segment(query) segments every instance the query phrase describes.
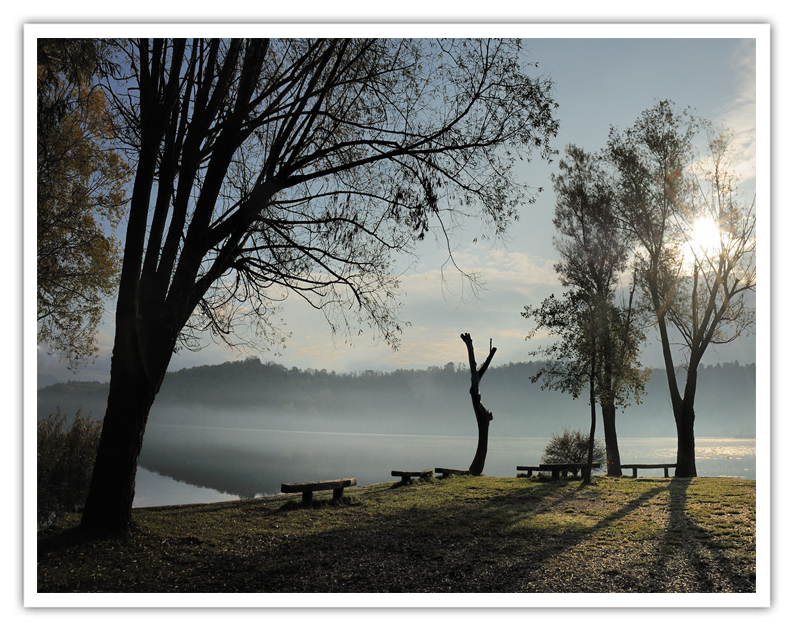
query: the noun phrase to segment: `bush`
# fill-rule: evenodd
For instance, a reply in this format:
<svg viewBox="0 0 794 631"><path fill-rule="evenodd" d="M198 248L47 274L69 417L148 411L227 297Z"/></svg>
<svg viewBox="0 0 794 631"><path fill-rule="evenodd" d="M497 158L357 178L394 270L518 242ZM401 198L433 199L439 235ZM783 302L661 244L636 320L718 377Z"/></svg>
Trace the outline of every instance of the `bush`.
<svg viewBox="0 0 794 631"><path fill-rule="evenodd" d="M552 438L545 448L542 457L542 462L547 464L566 463L587 463L588 457L589 435L583 433L578 430L572 431L566 428L561 435L553 433ZM594 441L593 462L598 462L602 466L593 468L594 472L602 468L606 460L606 454L603 440L597 439ZM575 469L572 472L575 476L579 469Z"/></svg>
<svg viewBox="0 0 794 631"><path fill-rule="evenodd" d="M90 417L82 418L82 409L76 413L70 425L66 415L62 415L60 411L38 422L37 441L37 521L39 529L46 528L59 516L64 513L77 511L83 508L89 487L97 448L101 431L101 422L91 422Z"/></svg>

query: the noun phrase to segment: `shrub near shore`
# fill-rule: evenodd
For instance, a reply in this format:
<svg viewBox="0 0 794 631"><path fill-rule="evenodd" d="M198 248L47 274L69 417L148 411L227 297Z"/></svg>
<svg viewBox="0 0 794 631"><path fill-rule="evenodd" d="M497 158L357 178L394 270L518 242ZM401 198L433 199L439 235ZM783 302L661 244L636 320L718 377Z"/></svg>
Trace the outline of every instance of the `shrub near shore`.
<svg viewBox="0 0 794 631"><path fill-rule="evenodd" d="M101 421L92 421L79 410L71 420L59 411L38 422L37 433L37 527L41 529L69 511L81 510L84 505L90 483L97 447L101 433Z"/></svg>
<svg viewBox="0 0 794 631"><path fill-rule="evenodd" d="M412 484L384 483L346 491L342 503L332 504L321 492L311 508L300 507L300 496L279 496L212 504L135 509L136 529L124 536L88 538L78 530L79 515L69 515L38 537L38 592L707 592L755 592L755 481L723 478L665 479L596 477L590 486L572 477L555 483L542 478L459 477Z"/></svg>

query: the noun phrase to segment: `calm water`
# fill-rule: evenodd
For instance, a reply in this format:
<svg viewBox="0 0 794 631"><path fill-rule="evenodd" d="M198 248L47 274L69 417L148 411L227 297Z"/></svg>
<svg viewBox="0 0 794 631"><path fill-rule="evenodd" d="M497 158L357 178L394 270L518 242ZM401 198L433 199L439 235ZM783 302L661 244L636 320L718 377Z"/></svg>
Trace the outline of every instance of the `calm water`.
<svg viewBox="0 0 794 631"><path fill-rule="evenodd" d="M391 469L468 468L476 449L477 437L399 435L220 429L149 426L136 481L135 507L212 502L279 493L281 483L355 476L359 486L397 479L390 477ZM696 438L697 473L703 477L728 476L751 479L756 478L756 440L750 439ZM549 438L490 437L484 476L515 477L517 465L537 464ZM620 439L621 462L676 462L676 438L640 439ZM661 476L663 471L650 470L642 475Z"/></svg>

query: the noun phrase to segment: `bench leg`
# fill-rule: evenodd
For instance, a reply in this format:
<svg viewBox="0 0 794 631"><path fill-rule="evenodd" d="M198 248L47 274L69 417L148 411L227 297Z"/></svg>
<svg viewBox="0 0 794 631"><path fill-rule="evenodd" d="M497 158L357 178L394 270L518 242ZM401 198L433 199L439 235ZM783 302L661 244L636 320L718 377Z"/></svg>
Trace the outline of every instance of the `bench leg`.
<svg viewBox="0 0 794 631"><path fill-rule="evenodd" d="M638 471L636 467L634 468L633 469L633 478L637 478L638 476Z"/></svg>
<svg viewBox="0 0 794 631"><path fill-rule="evenodd" d="M560 475L560 472L557 470L553 470L552 473L552 479L555 480L559 479Z"/></svg>
<svg viewBox="0 0 794 631"><path fill-rule="evenodd" d="M666 466L664 469L664 476L665 478L669 477L668 474L668 469Z"/></svg>
<svg viewBox="0 0 794 631"><path fill-rule="evenodd" d="M333 501L337 501L341 499L343 495L344 487L340 487L340 488L333 489Z"/></svg>
<svg viewBox="0 0 794 631"><path fill-rule="evenodd" d="M302 503L308 505L312 503L313 492L311 491L303 491L302 496Z"/></svg>
<svg viewBox="0 0 794 631"><path fill-rule="evenodd" d="M405 475L401 477L401 481L404 483L406 483L410 482L412 476L408 475Z"/></svg>

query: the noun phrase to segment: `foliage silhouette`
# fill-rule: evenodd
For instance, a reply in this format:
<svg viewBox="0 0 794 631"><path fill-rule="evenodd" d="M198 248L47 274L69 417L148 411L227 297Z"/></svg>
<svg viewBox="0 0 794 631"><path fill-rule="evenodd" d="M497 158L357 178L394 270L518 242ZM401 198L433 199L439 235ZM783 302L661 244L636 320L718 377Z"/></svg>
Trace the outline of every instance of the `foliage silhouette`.
<svg viewBox="0 0 794 631"><path fill-rule="evenodd" d="M530 76L535 67L521 62L520 42L513 40L379 40L373 39L229 40L145 40L125 42L122 76L116 76L112 92L131 160L136 166L116 313L116 328L108 401L94 475L82 522L85 527L115 530L130 527L135 472L149 414L175 350L198 345L197 332L205 331L225 342L279 346L288 336L277 320L277 303L294 293L325 313L333 334L359 335L367 325L394 347L400 339L398 284L393 272L396 253L412 255L415 242L433 234L448 247L449 230L464 216L477 216L490 234L501 237L534 193L516 179L513 164L536 153L548 161L554 152L549 143L557 130L550 80Z"/></svg>

